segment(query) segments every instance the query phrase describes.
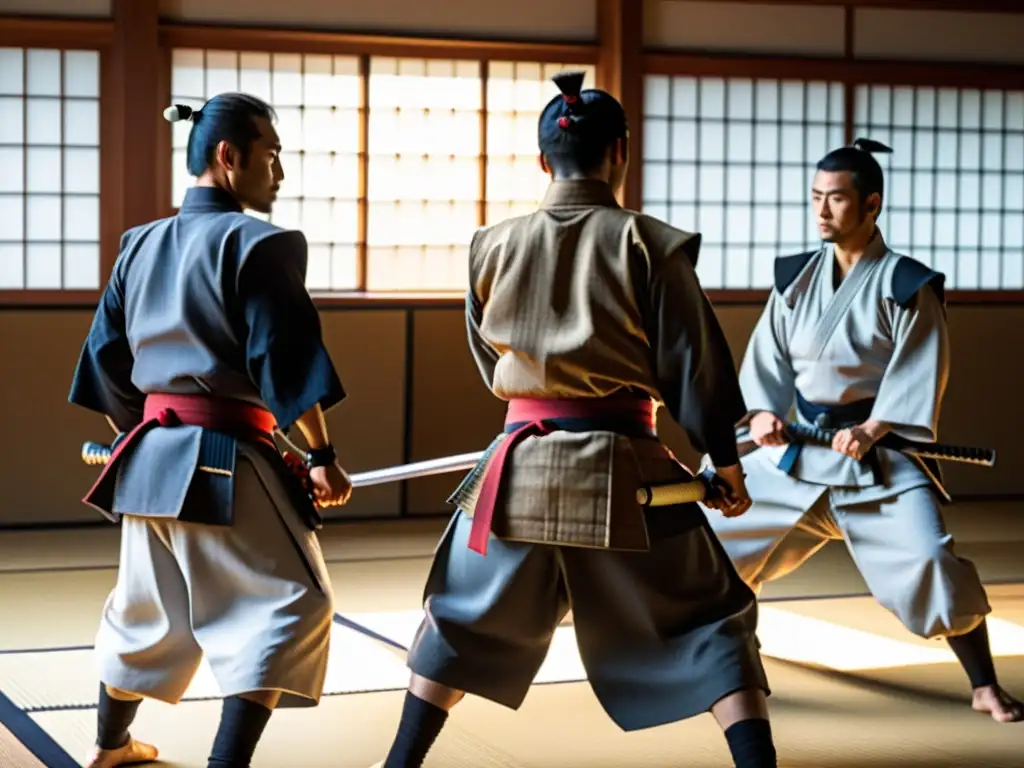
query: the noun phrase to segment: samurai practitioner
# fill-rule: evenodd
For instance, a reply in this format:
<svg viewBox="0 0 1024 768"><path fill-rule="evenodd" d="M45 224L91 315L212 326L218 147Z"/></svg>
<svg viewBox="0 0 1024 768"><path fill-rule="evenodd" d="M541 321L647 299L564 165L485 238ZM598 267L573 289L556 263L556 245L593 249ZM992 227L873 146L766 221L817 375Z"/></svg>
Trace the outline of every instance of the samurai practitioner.
<svg viewBox="0 0 1024 768"><path fill-rule="evenodd" d="M283 175L272 107L251 96L225 92L196 110L175 105L164 112L168 120L192 120L187 152L188 171L197 178L176 215L130 229L122 236L120 252L80 357L69 401L105 415L120 434L111 461L84 501L122 525L118 581L104 606L95 647L100 679L97 742L86 766L100 768L156 759L157 749L132 738L128 731L143 697L177 704L205 655L225 699L208 768L247 767L275 706L316 706L324 685L333 615L332 587L315 533L321 521L314 503L275 447L272 431L297 425L310 445L310 479L317 506L345 504L352 489L329 441L323 414L346 395L322 341L319 317L305 287L307 244L301 232L285 230L243 213L246 209L269 214Z"/></svg>
<svg viewBox="0 0 1024 768"><path fill-rule="evenodd" d="M757 601L730 564L696 503L646 509L637 502L637 488L651 483L687 481L692 477L656 438L654 415L657 400L714 456L726 489L716 508L737 516L748 508L732 427L745 410L728 345L694 271L701 237L620 207L615 198L629 162L627 121L621 104L603 90L582 90L583 74L567 73L553 78L562 94L549 101L539 120L540 165L553 179L538 212L479 229L470 243L467 315L469 346L491 393L508 402L505 430L451 498L459 507L438 547L425 592L425 617L407 657L413 675L386 768L420 766L452 708L467 692L517 710L547 655L555 630L571 606L579 649L593 690L612 720L628 732L712 712L723 729L737 767L777 765L766 705L768 686L755 638Z"/></svg>
<svg viewBox="0 0 1024 768"><path fill-rule="evenodd" d="M943 522L940 504L948 499L937 464L875 445L889 431L910 440L934 443L949 371L949 345L942 276L912 258L890 251L877 227L884 191L883 170L870 152L892 151L877 142L859 139L853 146L833 150L818 163L811 199L825 246L817 251L776 259L774 289L754 331L739 374L748 412L740 423L740 439L759 446L741 460L755 505L741 520L711 515L711 523L742 576L755 589L795 570L831 539L843 539L873 595L913 633L925 638L945 638L965 669L973 690L973 708L1001 722L1021 721L1024 707L998 686L984 618L991 610L976 567L955 553L954 543ZM798 422L838 430L830 447L788 442L783 420L794 406Z"/></svg>

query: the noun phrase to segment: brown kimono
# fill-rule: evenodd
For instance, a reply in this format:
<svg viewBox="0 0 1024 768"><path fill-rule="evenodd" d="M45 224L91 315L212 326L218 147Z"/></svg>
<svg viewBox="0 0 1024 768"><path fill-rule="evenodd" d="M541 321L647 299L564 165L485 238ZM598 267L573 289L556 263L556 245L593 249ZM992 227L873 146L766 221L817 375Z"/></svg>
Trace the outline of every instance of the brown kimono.
<svg viewBox="0 0 1024 768"><path fill-rule="evenodd" d="M592 688L609 714L625 731L654 726L700 714L729 692L748 687L768 688L755 640L756 606L752 592L742 584L697 504L645 509L634 498L639 484L690 479L657 437L630 426L568 419L549 434L527 437L512 449L485 556L468 548L471 518L487 457L452 496L460 507L439 545L426 590L426 617L409 655L410 668L419 676L517 708L544 659L555 629L571 607L579 646ZM688 433L695 446L721 467L737 463L734 423L746 412L728 346L694 270L701 238L618 206L608 185L597 181L554 181L538 212L481 229L472 239L467 319L470 346L486 384L499 399L596 399L627 395L662 402Z"/></svg>
<svg viewBox="0 0 1024 768"><path fill-rule="evenodd" d="M607 184L589 181L554 182L539 214L505 222L479 232L473 240L470 257L471 289L466 308L470 347L486 384L498 398L600 398L628 392L665 402L672 416L687 429L695 445L723 467L737 462L733 425L745 412L729 349L694 273L701 237L619 208ZM503 539L629 550L646 550L649 544L642 507L636 501L636 490L643 485L684 481L692 477L659 441L631 438L611 429L557 432L542 438L529 438L515 448L492 531ZM471 516L491 450L450 499ZM492 449L506 437L499 434Z"/></svg>

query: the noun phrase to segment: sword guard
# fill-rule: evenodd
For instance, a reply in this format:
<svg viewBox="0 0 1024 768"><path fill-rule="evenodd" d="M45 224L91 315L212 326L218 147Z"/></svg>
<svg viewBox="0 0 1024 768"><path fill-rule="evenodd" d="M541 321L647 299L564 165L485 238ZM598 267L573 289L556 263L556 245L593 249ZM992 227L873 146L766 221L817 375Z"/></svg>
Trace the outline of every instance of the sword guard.
<svg viewBox="0 0 1024 768"><path fill-rule="evenodd" d="M307 463L295 453L291 451L286 450L282 452L282 458L290 471L294 473L311 499L314 499L313 488Z"/></svg>

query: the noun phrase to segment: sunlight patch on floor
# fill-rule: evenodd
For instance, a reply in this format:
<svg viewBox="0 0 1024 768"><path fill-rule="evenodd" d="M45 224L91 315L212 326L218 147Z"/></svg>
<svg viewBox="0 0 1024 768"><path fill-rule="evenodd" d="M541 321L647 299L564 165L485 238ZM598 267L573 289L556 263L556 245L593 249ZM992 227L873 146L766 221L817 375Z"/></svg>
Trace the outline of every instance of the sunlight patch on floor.
<svg viewBox="0 0 1024 768"><path fill-rule="evenodd" d="M911 665L953 663L957 660L945 643L937 640L934 647L925 647L817 618L797 614L775 607L761 605L758 632L763 656L846 671L892 668ZM572 627L560 627L556 632L550 651L537 679L538 683L586 679ZM423 615L421 611L398 611L385 613L350 614L346 617L407 647L412 641ZM995 657L1024 656L1024 626L990 615L988 623L991 646Z"/></svg>

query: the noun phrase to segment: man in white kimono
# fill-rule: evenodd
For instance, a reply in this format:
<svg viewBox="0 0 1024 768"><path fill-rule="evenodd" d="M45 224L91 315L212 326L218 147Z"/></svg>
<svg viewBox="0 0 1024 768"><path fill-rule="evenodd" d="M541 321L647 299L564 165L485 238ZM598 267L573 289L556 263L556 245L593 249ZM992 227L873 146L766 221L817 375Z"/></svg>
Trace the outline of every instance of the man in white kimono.
<svg viewBox="0 0 1024 768"><path fill-rule="evenodd" d="M946 639L966 671L973 689L973 708L1003 723L1024 720L1024 707L998 686L984 618L991 610L974 564L957 556L942 519L939 499L948 500L937 465L874 444L890 431L909 440L934 442L948 376L949 350L942 275L888 248L876 226L884 189L883 173L870 151L891 151L879 143L860 139L852 146L835 150L820 160L811 195L824 245L822 250L776 259L774 289L754 331L739 375L748 413L740 423L739 439L757 446L742 461L754 507L739 519L708 514L712 525L745 581L758 591L764 583L792 572L831 539L844 539L872 594L915 635ZM788 442L783 421L794 406L798 422L838 430L830 447Z"/></svg>

